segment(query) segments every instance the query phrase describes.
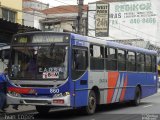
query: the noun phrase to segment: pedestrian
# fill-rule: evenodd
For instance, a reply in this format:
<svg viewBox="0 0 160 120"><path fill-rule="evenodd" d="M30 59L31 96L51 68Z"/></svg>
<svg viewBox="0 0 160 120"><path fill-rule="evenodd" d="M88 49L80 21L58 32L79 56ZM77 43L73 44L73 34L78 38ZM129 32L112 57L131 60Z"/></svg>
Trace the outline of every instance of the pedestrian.
<svg viewBox="0 0 160 120"><path fill-rule="evenodd" d="M3 73L0 74L0 110L1 112L5 112L6 103L6 99L7 87L7 81L8 81L6 76L8 72L8 68L6 68Z"/></svg>
<svg viewBox="0 0 160 120"><path fill-rule="evenodd" d="M6 103L7 97L6 98L7 94L6 96L7 92L7 91L8 77L7 79L8 72L8 68L5 68L4 72L0 74L0 112L5 112L5 108L7 108L7 101ZM13 105L13 109L19 110L18 109L18 105Z"/></svg>

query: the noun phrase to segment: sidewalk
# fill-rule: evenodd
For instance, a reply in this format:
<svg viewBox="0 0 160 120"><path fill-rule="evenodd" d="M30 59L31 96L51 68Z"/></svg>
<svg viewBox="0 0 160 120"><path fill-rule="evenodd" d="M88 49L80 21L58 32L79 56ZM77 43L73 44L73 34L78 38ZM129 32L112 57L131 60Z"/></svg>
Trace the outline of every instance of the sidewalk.
<svg viewBox="0 0 160 120"><path fill-rule="evenodd" d="M20 113L31 112L35 112L36 111L34 106L19 106L18 110L13 109L11 104L6 110L7 113Z"/></svg>

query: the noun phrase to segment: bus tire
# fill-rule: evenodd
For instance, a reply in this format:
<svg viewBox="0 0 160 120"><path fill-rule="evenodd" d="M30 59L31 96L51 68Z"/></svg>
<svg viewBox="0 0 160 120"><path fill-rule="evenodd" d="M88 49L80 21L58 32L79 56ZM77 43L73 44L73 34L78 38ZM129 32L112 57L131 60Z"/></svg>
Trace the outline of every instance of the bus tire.
<svg viewBox="0 0 160 120"><path fill-rule="evenodd" d="M36 109L39 114L47 114L49 112L50 108L49 106L36 106Z"/></svg>
<svg viewBox="0 0 160 120"><path fill-rule="evenodd" d="M132 102L132 105L137 106L140 104L141 100L141 92L140 87L136 87L134 99Z"/></svg>
<svg viewBox="0 0 160 120"><path fill-rule="evenodd" d="M94 91L92 89L89 94L88 100L88 104L85 108L85 113L89 115L91 115L95 113L97 103L96 99L96 95Z"/></svg>

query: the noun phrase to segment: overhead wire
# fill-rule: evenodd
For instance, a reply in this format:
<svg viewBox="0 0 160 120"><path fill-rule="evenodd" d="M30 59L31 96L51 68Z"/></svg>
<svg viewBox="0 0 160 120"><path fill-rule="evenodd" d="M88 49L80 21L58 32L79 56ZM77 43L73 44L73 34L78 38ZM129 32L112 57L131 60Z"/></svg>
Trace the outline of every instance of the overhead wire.
<svg viewBox="0 0 160 120"><path fill-rule="evenodd" d="M21 10L16 10L16 11L28 14L33 15L39 17L45 18L45 20L47 15L45 13L46 16L45 17L40 15L41 14L36 13L38 14L28 12ZM131 27L118 23L121 25L129 28L137 31L147 35L153 38L158 39L156 37L149 34L143 32L135 29L136 28L131 28ZM112 27L116 29L119 29L121 31L126 33L137 37L137 36L141 38L142 37L131 33L130 33L127 31L122 30L118 28L114 26L110 25ZM75 11L63 8L59 8L59 10L66 10L70 12L75 12ZM55 0L56 1L67 5L71 5L70 4L57 0ZM89 15L87 16L94 19L95 19L95 18ZM75 6L76 9L78 7L76 5L72 5ZM160 44L160 42L154 41L155 42ZM146 40L151 41L150 39L146 39ZM6 7L2 5L0 5L3 7ZM50 7L49 9L51 9ZM26 19L25 21L27 21ZM58 11L57 12L58 14Z"/></svg>

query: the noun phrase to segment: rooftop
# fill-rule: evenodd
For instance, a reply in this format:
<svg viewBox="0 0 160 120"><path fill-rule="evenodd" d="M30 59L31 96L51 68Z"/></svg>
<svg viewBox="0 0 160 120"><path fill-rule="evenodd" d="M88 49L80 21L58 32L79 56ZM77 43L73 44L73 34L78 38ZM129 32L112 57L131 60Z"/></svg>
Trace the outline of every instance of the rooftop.
<svg viewBox="0 0 160 120"><path fill-rule="evenodd" d="M65 6L60 6L47 9L43 10L42 12L46 14L56 14L69 13L78 13L78 6L76 5L67 5ZM89 5L84 5L83 7L83 11L85 11L86 13L88 6Z"/></svg>
<svg viewBox="0 0 160 120"><path fill-rule="evenodd" d="M23 11L27 12L31 11L35 11L43 13L42 12L42 10L40 10L28 7L29 8L23 8Z"/></svg>
<svg viewBox="0 0 160 120"><path fill-rule="evenodd" d="M49 4L46 4L37 0L23 0L23 2L35 2L47 5Z"/></svg>

